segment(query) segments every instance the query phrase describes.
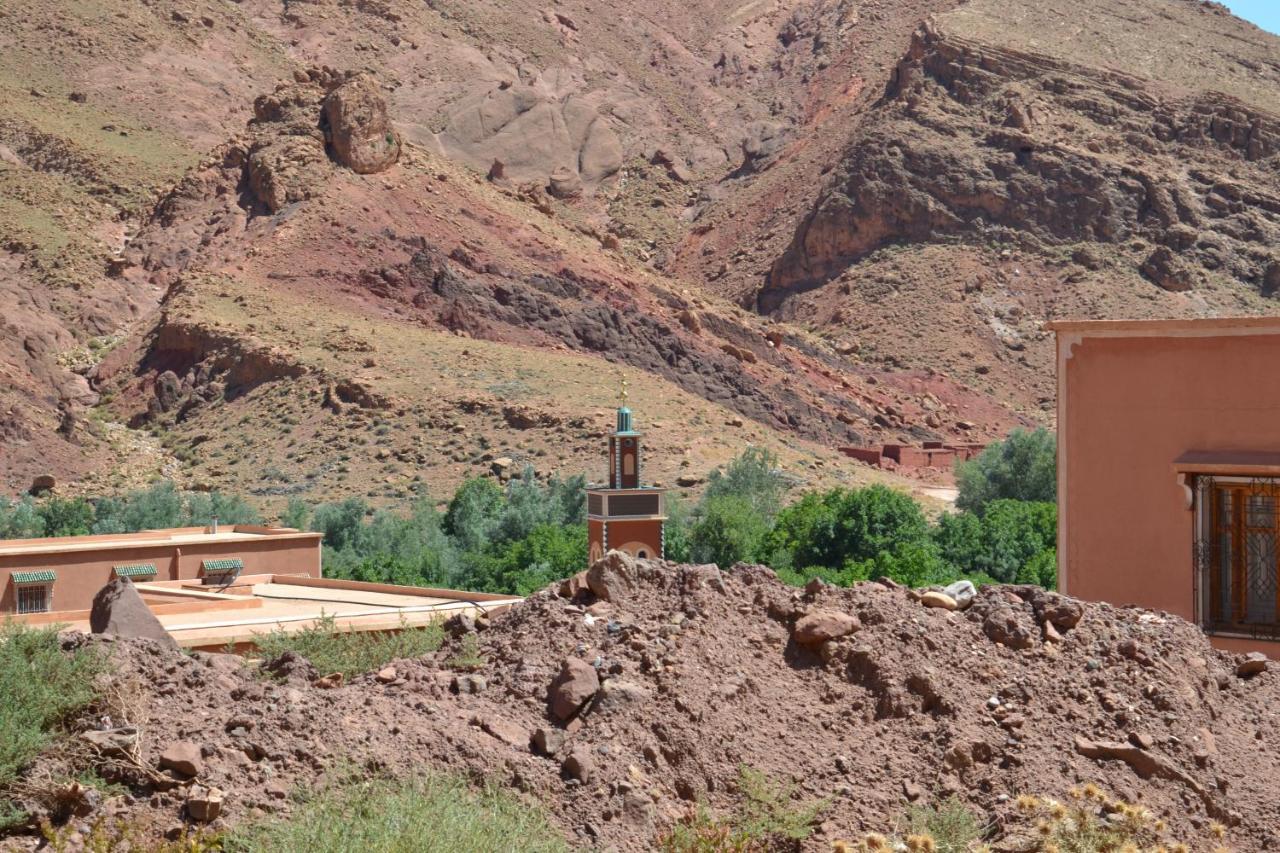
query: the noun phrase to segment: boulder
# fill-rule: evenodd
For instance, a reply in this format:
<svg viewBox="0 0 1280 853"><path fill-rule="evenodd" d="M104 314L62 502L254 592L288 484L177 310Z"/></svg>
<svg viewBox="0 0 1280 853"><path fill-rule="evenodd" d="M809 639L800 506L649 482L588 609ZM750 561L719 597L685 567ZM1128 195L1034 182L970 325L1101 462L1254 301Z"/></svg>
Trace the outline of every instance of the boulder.
<svg viewBox="0 0 1280 853"><path fill-rule="evenodd" d="M793 639L799 644L808 645L820 643L856 632L861 626L856 616L839 611L818 609L809 612L797 621L792 632Z"/></svg>
<svg viewBox="0 0 1280 853"><path fill-rule="evenodd" d="M595 768L594 761L589 751L584 748L575 748L563 761L561 767L562 775L570 779L575 779L583 783L588 782L592 776Z"/></svg>
<svg viewBox="0 0 1280 853"><path fill-rule="evenodd" d="M168 745L161 753L159 759L159 764L161 768L172 770L185 776L192 777L202 775L204 768L204 764L201 749L198 745L188 741L178 741Z"/></svg>
<svg viewBox="0 0 1280 853"><path fill-rule="evenodd" d="M1021 616L1020 612L1011 607L998 607L990 612L984 621L983 628L984 632L989 639L1013 649L1023 649L1031 647L1034 641L1034 635L1030 627Z"/></svg>
<svg viewBox="0 0 1280 853"><path fill-rule="evenodd" d="M652 697L649 690L633 682L618 678L611 678L602 684L596 696L594 710L606 714L621 710L631 705L646 702Z"/></svg>
<svg viewBox="0 0 1280 853"><path fill-rule="evenodd" d="M534 731L530 739L531 744L535 751L546 756L553 756L564 749L566 738L565 733L559 729L548 727L542 727Z"/></svg>
<svg viewBox="0 0 1280 853"><path fill-rule="evenodd" d="M946 593L933 590L929 590L922 593L919 600L922 605L926 607L954 611L958 609L958 604L956 600Z"/></svg>
<svg viewBox="0 0 1280 853"><path fill-rule="evenodd" d="M575 715L600 689L599 677L594 667L585 661L578 658L568 658L563 663L560 672L551 685L548 697L552 714L559 719L565 720Z"/></svg>
<svg viewBox="0 0 1280 853"><path fill-rule="evenodd" d="M589 568L586 578L587 584L593 594L602 599L612 601L620 600L635 588L638 577L638 570L636 559L623 551L611 550L604 557L597 561Z"/></svg>
<svg viewBox="0 0 1280 853"><path fill-rule="evenodd" d="M1078 601L1055 592L1036 587L1031 587L1030 602L1039 621L1052 623L1056 629L1069 630L1075 627L1084 616L1084 606Z"/></svg>
<svg viewBox="0 0 1280 853"><path fill-rule="evenodd" d="M1250 652L1237 664L1236 671L1237 676L1244 678L1251 677L1262 673L1266 671L1268 666L1268 659L1266 655L1260 652Z"/></svg>
<svg viewBox="0 0 1280 853"><path fill-rule="evenodd" d="M547 192L557 199L568 199L581 195L583 188L582 181L578 174L567 168L560 168L553 171L548 178Z"/></svg>
<svg viewBox="0 0 1280 853"><path fill-rule="evenodd" d="M90 626L93 634L110 634L121 637L150 639L176 649L177 644L146 605L131 581L125 578L114 578L95 595L90 614Z"/></svg>
<svg viewBox="0 0 1280 853"><path fill-rule="evenodd" d="M381 172L393 165L400 156L401 142L388 117L386 104L373 78L366 75L359 75L341 84L326 96L323 103L323 113L327 129L327 138L333 158L340 164L362 174Z"/></svg>
<svg viewBox="0 0 1280 853"><path fill-rule="evenodd" d="M224 795L220 789L210 786L197 784L190 787L186 802L186 809L189 816L192 820L206 823L215 820L221 815Z"/></svg>
<svg viewBox="0 0 1280 853"><path fill-rule="evenodd" d="M1158 246L1143 263L1140 268L1141 273L1159 287L1167 291L1180 292L1191 290L1193 285L1192 275L1189 269L1181 262L1173 251L1168 246Z"/></svg>

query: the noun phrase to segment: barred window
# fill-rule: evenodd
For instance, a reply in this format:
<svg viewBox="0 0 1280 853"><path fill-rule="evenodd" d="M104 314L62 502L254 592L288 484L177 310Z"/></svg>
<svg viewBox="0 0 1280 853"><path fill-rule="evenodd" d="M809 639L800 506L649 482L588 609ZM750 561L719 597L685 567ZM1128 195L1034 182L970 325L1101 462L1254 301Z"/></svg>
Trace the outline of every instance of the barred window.
<svg viewBox="0 0 1280 853"><path fill-rule="evenodd" d="M1280 541L1280 479L1269 478L1216 477L1201 475L1196 477L1196 564L1201 621L1206 631L1271 637L1280 635Z"/></svg>
<svg viewBox="0 0 1280 853"><path fill-rule="evenodd" d="M49 612L50 608L51 594L51 587L46 585L25 585L17 587L17 614Z"/></svg>

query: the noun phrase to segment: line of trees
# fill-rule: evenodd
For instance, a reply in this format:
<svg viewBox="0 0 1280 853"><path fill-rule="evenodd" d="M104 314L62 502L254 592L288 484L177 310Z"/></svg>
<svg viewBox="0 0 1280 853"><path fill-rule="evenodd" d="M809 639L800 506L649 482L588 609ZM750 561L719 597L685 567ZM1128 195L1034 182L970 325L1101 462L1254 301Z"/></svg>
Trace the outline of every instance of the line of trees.
<svg viewBox="0 0 1280 853"><path fill-rule="evenodd" d="M739 561L769 564L786 581L801 585L814 576L842 585L883 575L916 587L966 577L981 581L1056 584L1056 526L1054 437L1040 430L1014 433L957 470L959 511L931 520L910 496L881 485L807 493L787 506L788 482L771 452L753 447L711 476L702 498L692 506L670 495L666 535L667 557L676 561L713 562L725 567ZM425 497L400 511L373 509L360 497L315 506L295 497L280 518L286 526L323 532L325 574L358 580L527 594L584 568L588 556L583 477L539 481L529 468L504 486L487 477L468 480L459 487L443 512ZM167 482L119 498L0 501L0 539L125 532L143 529L207 524L215 517L228 524L261 522L260 514L241 497L216 493L183 493Z"/></svg>
<svg viewBox="0 0 1280 853"><path fill-rule="evenodd" d="M1056 586L1056 469L1054 436L1044 430L1015 432L1007 440L993 444L976 459L957 467L958 510L930 522L920 505L908 495L881 485L807 493L783 508L784 482L773 455L753 448L730 464L723 476L713 477L700 504L693 510L681 542L688 552L677 556L726 566L738 561L765 563L789 582L800 584L815 576L842 585L883 575L913 586L947 582L965 576L980 582L1021 582Z"/></svg>

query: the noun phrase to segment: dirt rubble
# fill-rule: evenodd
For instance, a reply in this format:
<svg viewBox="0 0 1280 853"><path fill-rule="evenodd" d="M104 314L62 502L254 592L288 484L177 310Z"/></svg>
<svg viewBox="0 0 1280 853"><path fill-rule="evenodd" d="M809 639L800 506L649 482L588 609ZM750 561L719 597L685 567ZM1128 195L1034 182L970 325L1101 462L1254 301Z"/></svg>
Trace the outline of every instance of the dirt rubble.
<svg viewBox="0 0 1280 853"><path fill-rule="evenodd" d="M1231 850L1254 851L1280 848L1276 782L1280 688L1275 668L1213 650L1197 627L1167 613L1079 602L1032 587L984 587L963 612L941 599L876 581L845 589L813 583L805 590L785 586L765 567L740 565L730 570L629 559L614 552L583 575L537 593L505 614L451 622L450 638L439 652L343 682L292 656L266 663L271 675L232 655L175 652L151 641L67 636L66 643L107 642L116 657L113 692L133 697L131 719L108 721L128 738L137 762L109 762L133 793L94 804L97 813L123 816L173 836L194 813L211 815L214 827L290 811L290 791L342 766L398 772L430 767L508 785L545 804L570 842L603 849L641 850L700 800L716 811L733 809L740 768L744 765L797 785L800 799L831 798L806 849L829 849L832 840L891 829L910 801L930 802L956 793L999 827L1014 823L1017 794L1065 797L1071 786L1090 781L1161 816L1175 838L1205 839L1210 821L1226 823ZM453 671L448 662L476 641L486 663L473 671ZM0 841L6 850L36 846L34 836Z"/></svg>

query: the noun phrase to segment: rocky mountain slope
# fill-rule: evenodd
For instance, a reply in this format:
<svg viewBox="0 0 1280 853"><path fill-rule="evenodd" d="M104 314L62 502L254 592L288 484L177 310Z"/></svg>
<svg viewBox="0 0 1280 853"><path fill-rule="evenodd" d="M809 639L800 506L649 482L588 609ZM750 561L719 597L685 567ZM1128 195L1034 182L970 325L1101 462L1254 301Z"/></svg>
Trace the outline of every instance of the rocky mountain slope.
<svg viewBox="0 0 1280 853"><path fill-rule="evenodd" d="M623 370L656 437L655 477L690 482L750 442L772 446L812 483L865 480L870 473L833 452L841 444L941 438L979 440L1052 417L1052 346L1038 324L1055 316L1153 316L1267 312L1278 281L1277 90L1280 42L1205 2L1142 0L1121 13L1099 0L1078 14L1056 4L983 0L778 0L647 4L349 0L138 0L109 4L38 1L0 9L0 237L0 284L12 298L0 347L0 453L10 494L47 474L75 489L112 490L163 469L194 485L256 492L260 498L437 495L501 460L569 473L587 469ZM1150 43L1182 45L1178 62Z"/></svg>
<svg viewBox="0 0 1280 853"><path fill-rule="evenodd" d="M1068 803L1088 784L1146 809L1160 842L1187 841L1195 849L1267 850L1277 845L1274 797L1276 674L1260 663L1214 651L1197 628L1169 614L1079 602L1031 587L986 587L958 612L925 606L919 593L871 581L844 590L815 582L803 591L783 585L763 566L687 566L630 560L616 551L581 577L541 592L504 614L450 622L452 637L441 651L342 682L291 652L258 668L233 655L183 654L150 641L69 637L67 643L104 642L118 663L111 671L112 730L102 731L100 713L84 721L85 758L134 794L108 797L42 788L37 780L65 778L65 749L28 770L29 809L56 817L78 808L67 833L105 817L145 829L148 838L181 832L185 820L210 821L215 829L292 813L291 791L358 767L363 773L410 773L426 764L515 789L547 808L564 837L579 846L644 851L700 803L717 817L738 808L743 765L793 789L796 808L821 802L813 834L802 849L831 850L833 842L894 831L906 809L956 796L975 811L1000 850L1038 850L1035 822L1019 805L1022 794ZM0 847L29 850L36 839L16 835ZM1109 808L1087 798L1085 808L1104 816ZM465 648L479 662L456 663Z"/></svg>

